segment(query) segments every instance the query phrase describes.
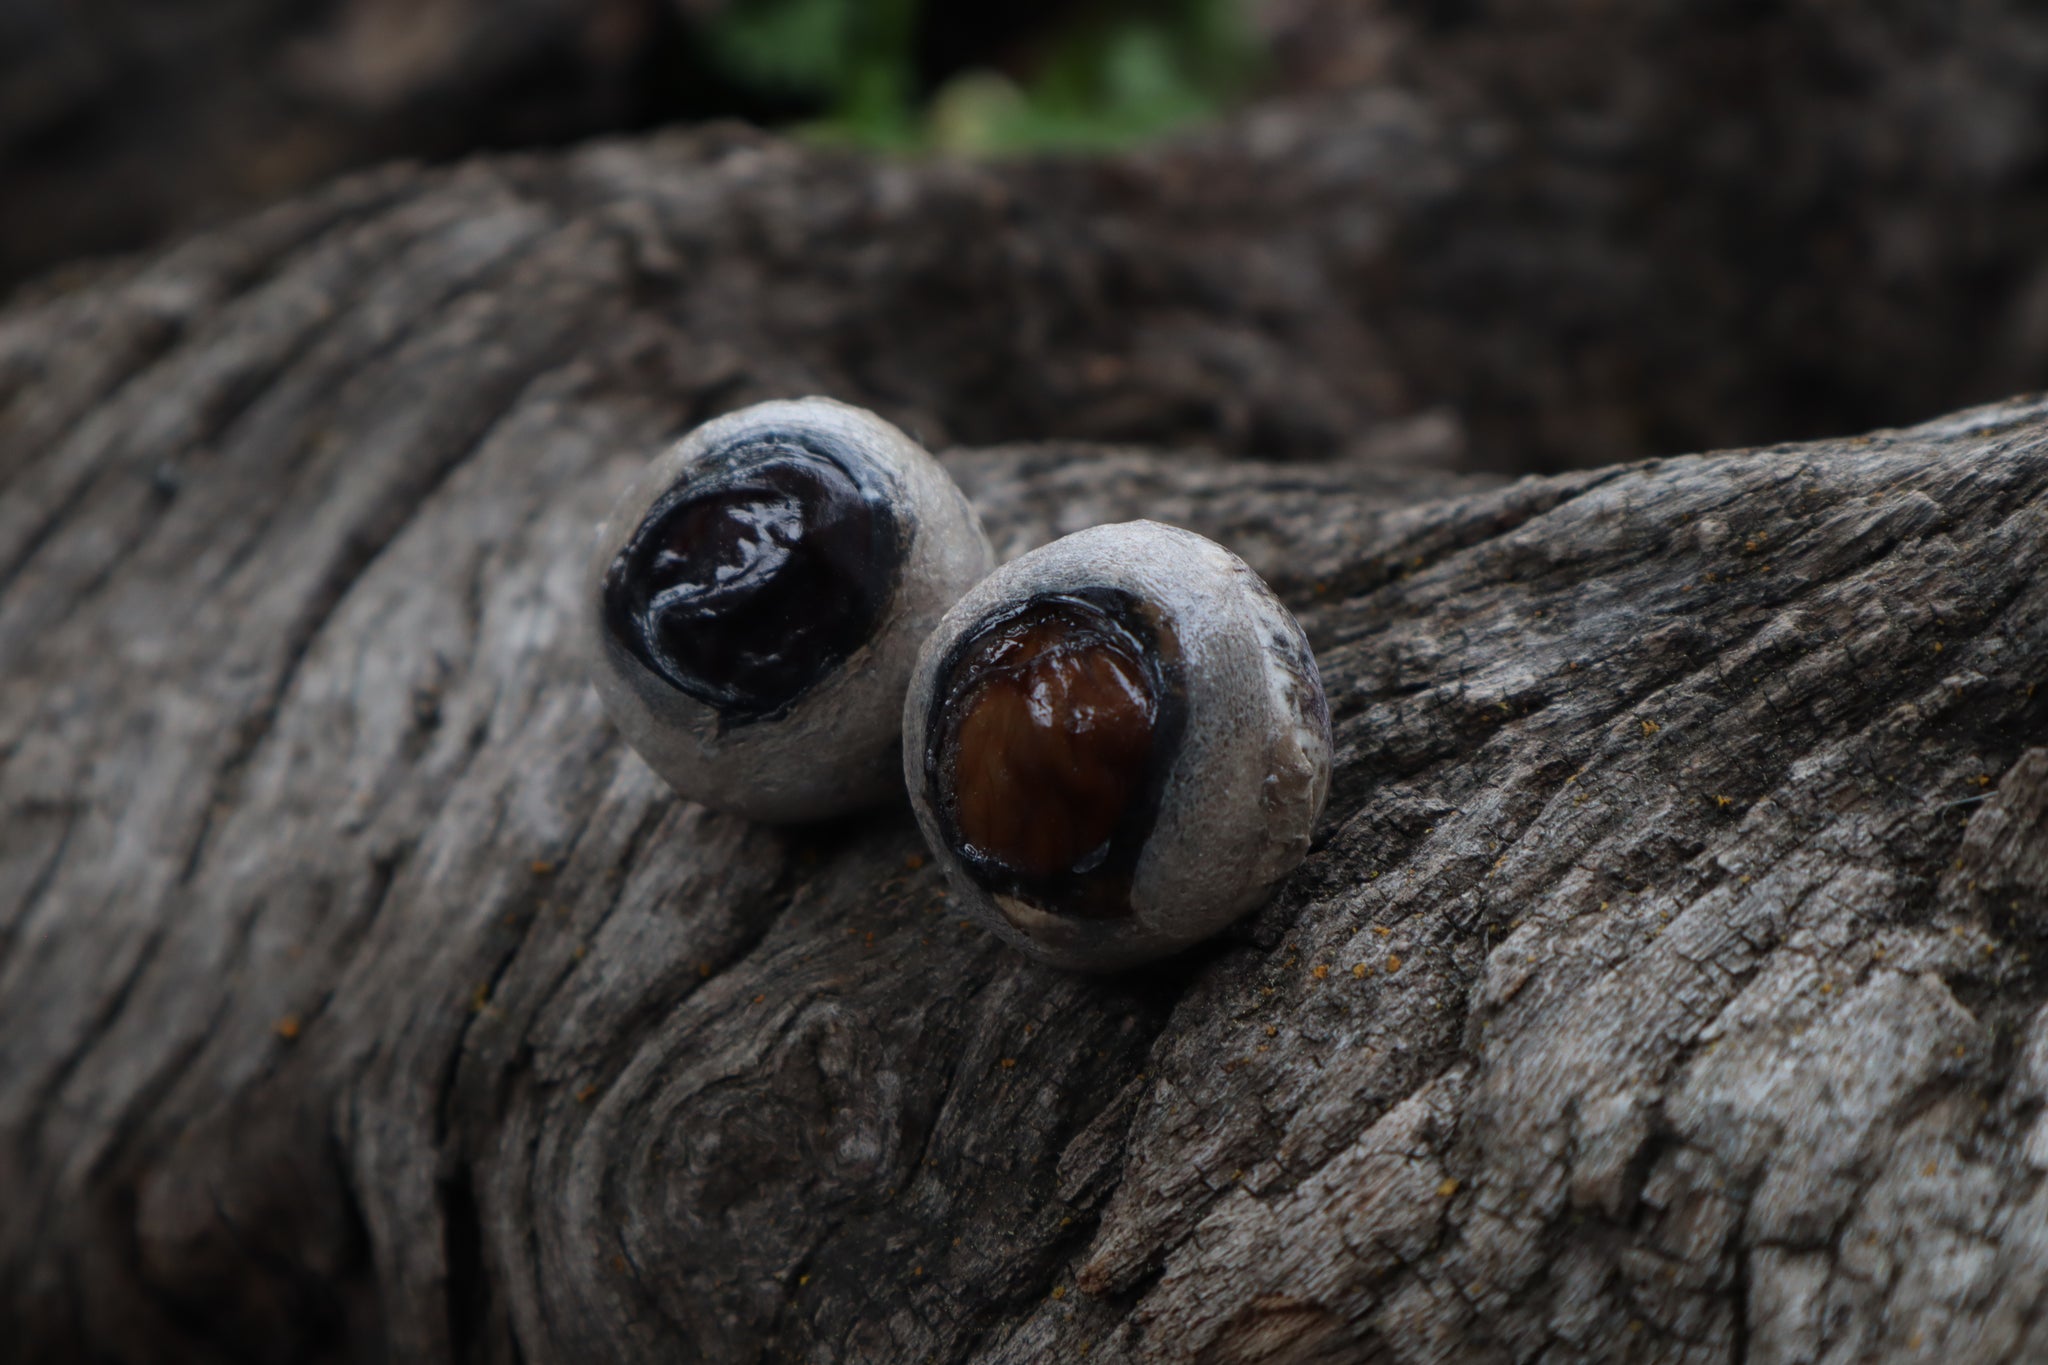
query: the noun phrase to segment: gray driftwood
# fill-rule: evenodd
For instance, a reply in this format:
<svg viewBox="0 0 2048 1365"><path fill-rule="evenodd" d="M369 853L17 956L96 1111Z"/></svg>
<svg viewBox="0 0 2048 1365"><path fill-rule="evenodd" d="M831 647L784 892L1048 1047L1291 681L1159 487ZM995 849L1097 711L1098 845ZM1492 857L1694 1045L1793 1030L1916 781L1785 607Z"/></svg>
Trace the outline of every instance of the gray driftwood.
<svg viewBox="0 0 2048 1365"><path fill-rule="evenodd" d="M763 829L675 801L607 728L568 645L584 546L612 494L669 432L753 396L820 388L955 436L983 421L1202 399L1250 439L1316 407L1245 314L1172 312L1166 286L1103 291L1094 269L1146 256L1108 229L1067 241L984 171L869 171L721 136L359 180L0 316L0 1335L28 1360L406 1360L2011 1361L2048 1356L2048 870L2048 403L2017 401L1902 432L1504 482L1419 472L1417 424L1358 428L1351 459L1287 466L1057 443L949 455L1006 554L1081 524L1146 513L1240 548L1300 611L1325 667L1341 754L1317 849L1276 904L1185 960L1108 981L1037 969L958 921L903 809L816 829ZM1061 349L1103 298L1133 306L1134 360ZM1233 389L1166 346L1177 315L1236 365ZM915 250L887 247L892 226L937 223ZM959 330L913 335L917 299Z"/></svg>

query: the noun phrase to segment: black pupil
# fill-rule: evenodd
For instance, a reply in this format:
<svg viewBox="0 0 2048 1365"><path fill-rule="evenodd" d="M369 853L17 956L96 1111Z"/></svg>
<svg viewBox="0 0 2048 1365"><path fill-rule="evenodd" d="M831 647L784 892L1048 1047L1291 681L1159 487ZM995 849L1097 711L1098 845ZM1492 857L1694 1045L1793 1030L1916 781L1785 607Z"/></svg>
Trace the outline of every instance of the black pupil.
<svg viewBox="0 0 2048 1365"><path fill-rule="evenodd" d="M893 591L900 558L893 519L885 504L867 495L837 461L799 447L779 445L743 452L659 502L607 571L604 588L607 625L616 641L671 685L718 708L728 720L773 716L818 683L869 639Z"/></svg>

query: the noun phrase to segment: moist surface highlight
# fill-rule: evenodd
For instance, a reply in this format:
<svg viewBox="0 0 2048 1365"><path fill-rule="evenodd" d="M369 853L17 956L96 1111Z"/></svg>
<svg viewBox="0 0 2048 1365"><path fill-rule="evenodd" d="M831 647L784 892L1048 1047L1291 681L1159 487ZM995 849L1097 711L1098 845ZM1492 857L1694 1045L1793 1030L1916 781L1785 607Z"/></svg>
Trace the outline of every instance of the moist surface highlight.
<svg viewBox="0 0 2048 1365"><path fill-rule="evenodd" d="M946 835L974 875L989 889L1052 912L1086 918L1112 918L1130 914L1130 880L1157 810L1158 790L1180 727L1179 693L1159 648L1160 628L1129 594L1108 590L1040 597L984 624L955 646L935 694L926 773Z"/></svg>
<svg viewBox="0 0 2048 1365"><path fill-rule="evenodd" d="M604 621L613 641L669 685L718 709L723 720L742 722L777 715L828 675L871 638L896 587L903 557L895 518L886 503L863 488L837 459L785 438L768 438L727 456L719 467L687 480L657 502L603 576Z"/></svg>

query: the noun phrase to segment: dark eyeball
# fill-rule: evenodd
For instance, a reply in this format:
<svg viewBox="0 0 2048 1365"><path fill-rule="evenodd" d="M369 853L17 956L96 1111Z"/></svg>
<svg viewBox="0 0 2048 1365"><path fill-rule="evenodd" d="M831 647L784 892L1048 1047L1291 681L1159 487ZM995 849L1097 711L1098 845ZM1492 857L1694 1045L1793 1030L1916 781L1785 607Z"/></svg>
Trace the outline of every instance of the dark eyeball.
<svg viewBox="0 0 2048 1365"><path fill-rule="evenodd" d="M884 800L896 790L901 699L919 646L945 610L992 566L990 550L972 508L934 459L898 429L867 412L824 398L760 404L704 424L660 454L624 495L604 528L589 571L586 614L596 688L625 738L679 793L714 807L769 821L807 821Z"/></svg>
<svg viewBox="0 0 2048 1365"><path fill-rule="evenodd" d="M1265 900L1304 856L1328 792L1331 752L1327 707L1312 652L1297 622L1244 561L1199 535L1141 520L1080 531L1000 568L956 603L921 649L903 712L904 775L923 834L967 903L996 932L1041 959L1066 967L1104 971L1164 955L1206 937Z"/></svg>

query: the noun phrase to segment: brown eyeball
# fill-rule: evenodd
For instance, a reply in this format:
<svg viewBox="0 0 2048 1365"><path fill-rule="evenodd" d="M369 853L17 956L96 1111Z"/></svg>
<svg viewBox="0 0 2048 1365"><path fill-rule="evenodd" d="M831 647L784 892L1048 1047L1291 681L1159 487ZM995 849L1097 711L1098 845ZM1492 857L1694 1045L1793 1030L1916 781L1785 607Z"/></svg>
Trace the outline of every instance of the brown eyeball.
<svg viewBox="0 0 2048 1365"><path fill-rule="evenodd" d="M1062 967L1106 971L1162 956L1207 937L1267 899L1304 856L1329 788L1331 743L1326 702L1311 649L1295 619L1243 561L1199 535L1148 521L1091 528L1032 552L995 571L951 608L920 652L903 713L904 775L923 834L964 900L995 931L1032 955Z"/></svg>
<svg viewBox="0 0 2048 1365"><path fill-rule="evenodd" d="M865 411L824 398L762 403L704 424L661 453L627 491L603 528L586 580L586 632L595 687L626 741L680 794L715 808L778 823L821 818L888 799L896 791L901 700L919 646L947 608L993 565L990 549L972 507L932 457L895 427Z"/></svg>

